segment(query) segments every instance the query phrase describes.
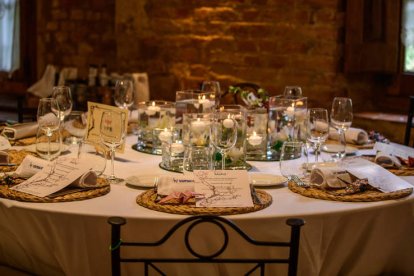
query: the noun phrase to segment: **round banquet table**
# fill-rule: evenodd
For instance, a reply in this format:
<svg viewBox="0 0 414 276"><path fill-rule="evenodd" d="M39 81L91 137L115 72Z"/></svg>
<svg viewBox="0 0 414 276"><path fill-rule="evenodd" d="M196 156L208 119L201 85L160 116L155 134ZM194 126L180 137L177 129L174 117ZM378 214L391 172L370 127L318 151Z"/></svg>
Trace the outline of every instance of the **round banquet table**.
<svg viewBox="0 0 414 276"><path fill-rule="evenodd" d="M301 235L298 275L414 275L414 194L402 199L377 202L335 202L308 198L292 192L285 186L265 189L274 198L271 206L253 213L225 216L232 220L252 237L259 240L289 240L289 229L285 222L286 218L296 217L303 218L306 222ZM0 264L17 268L34 274L45 275L110 275L110 226L106 223L109 216L124 216L129 222L122 228L124 240L133 239L152 241L160 238L172 225L187 216L158 212L139 206L136 202L136 198L144 189L132 188L123 184L111 185L111 191L106 195L88 200L60 203L27 203L0 198ZM175 174L160 169L158 165L162 157L134 151L131 147L137 138L129 135L124 153L116 155L122 160L115 162L116 175L125 178L132 175L147 174ZM222 266L214 266L206 268L187 266L174 266L167 268L171 275L188 275L196 273L200 275L233 275L232 267ZM278 162L249 162L253 167L252 171L279 174ZM242 254L272 255L274 251L257 252L247 246L238 243L237 248L228 249ZM123 275L140 275L138 265L130 264L122 267ZM219 244L214 235L196 241L205 248ZM164 254L176 254L185 248L178 242L163 249ZM280 271L287 272L283 264L271 268L270 276ZM404 177L409 183L414 183L414 177ZM292 160L291 162L303 162L303 160ZM109 161L106 173L109 172Z"/></svg>

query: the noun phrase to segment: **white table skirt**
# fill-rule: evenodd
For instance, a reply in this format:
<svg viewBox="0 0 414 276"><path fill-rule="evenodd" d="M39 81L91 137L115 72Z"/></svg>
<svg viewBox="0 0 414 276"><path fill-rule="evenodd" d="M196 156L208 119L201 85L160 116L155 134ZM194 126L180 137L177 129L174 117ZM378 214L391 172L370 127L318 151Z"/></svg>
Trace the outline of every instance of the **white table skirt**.
<svg viewBox="0 0 414 276"><path fill-rule="evenodd" d="M307 198L291 192L286 186L266 189L273 197L273 204L266 209L253 213L228 216L250 235L259 240L287 240L289 228L285 224L286 218L299 217L306 220L306 224L302 229L299 262L299 275L377 275L383 273L406 275L414 275L414 236L412 232L414 228L414 195L398 200L367 203L334 202ZM126 239L135 237L150 240L158 239L170 227L185 216L157 212L142 207L135 203L136 196L143 191L120 184L111 186L111 192L105 196L83 201L60 203L24 203L0 198L0 262L32 273L44 275L110 275L110 228L106 221L109 216L122 216L128 219L128 224L122 229ZM161 157L136 152L129 147L135 142L134 137L129 137L125 153L117 155L132 162L116 162L115 166L116 174L123 177L139 174L154 173L167 173L158 167ZM196 271L198 275L231 274L231 266L205 268L186 266L175 266L168 268L172 275L187 275ZM254 171L279 174L278 162L250 162L254 167ZM204 248L212 248L219 243L211 235L197 241ZM256 253L244 245L238 245L237 248L229 248L231 252ZM178 244L166 248L163 252L175 254L185 249ZM124 275L134 275L138 268L134 265L129 265L123 269ZM280 267L272 267L273 272L279 271ZM257 253L268 255L269 251ZM302 162L300 159L290 162ZM412 183L413 178L407 177Z"/></svg>

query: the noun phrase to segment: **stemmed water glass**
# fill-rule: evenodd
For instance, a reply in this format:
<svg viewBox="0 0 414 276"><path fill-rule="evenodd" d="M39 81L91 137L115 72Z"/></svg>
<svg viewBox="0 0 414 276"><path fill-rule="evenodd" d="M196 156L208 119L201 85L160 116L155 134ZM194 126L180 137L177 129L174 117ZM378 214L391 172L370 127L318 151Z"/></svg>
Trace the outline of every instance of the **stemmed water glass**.
<svg viewBox="0 0 414 276"><path fill-rule="evenodd" d="M65 116L69 115L71 113L73 104L71 92L70 88L66 86L57 86L53 88L52 97L54 99L55 99L59 108L58 109L54 108L53 110L60 120L62 125L65 118Z"/></svg>
<svg viewBox="0 0 414 276"><path fill-rule="evenodd" d="M307 140L312 146L314 150L315 156L315 163L317 163L321 145L325 142L329 134L329 130L328 111L322 108L311 108L308 110L307 123Z"/></svg>
<svg viewBox="0 0 414 276"><path fill-rule="evenodd" d="M36 146L36 150L41 156L45 156L47 160L50 160L58 154L60 150L60 139L57 147L51 147L51 139L54 133L59 129L60 123L60 119L57 114L60 114L59 106L56 100L52 98L41 98L39 102L37 114L37 120L40 131L44 132L47 138L47 144L46 149L44 143L37 142Z"/></svg>
<svg viewBox="0 0 414 276"><path fill-rule="evenodd" d="M126 134L125 127L125 114L121 112L111 111L104 111L102 114L100 126L100 136L102 143L110 149L111 155L111 174L108 178L111 184L118 183L123 181L123 179L117 178L114 173L114 166L115 150L122 145Z"/></svg>
<svg viewBox="0 0 414 276"><path fill-rule="evenodd" d="M122 80L118 80L115 85L114 98L115 104L119 107L123 109L127 109L131 107L133 105L134 101L134 93L133 84L131 80L124 79Z"/></svg>
<svg viewBox="0 0 414 276"><path fill-rule="evenodd" d="M224 112L216 112L213 117L213 121L211 127L210 141L219 151L221 155L221 169L225 171L225 153L234 146L237 140L237 123L230 113Z"/></svg>
<svg viewBox="0 0 414 276"><path fill-rule="evenodd" d="M339 158L343 158L345 155L346 146L345 131L351 126L353 118L352 104L352 100L350 98L340 97L335 97L332 103L331 116L330 115L331 121L331 126L335 128L338 132L340 142L343 147L342 151L338 152L335 157Z"/></svg>

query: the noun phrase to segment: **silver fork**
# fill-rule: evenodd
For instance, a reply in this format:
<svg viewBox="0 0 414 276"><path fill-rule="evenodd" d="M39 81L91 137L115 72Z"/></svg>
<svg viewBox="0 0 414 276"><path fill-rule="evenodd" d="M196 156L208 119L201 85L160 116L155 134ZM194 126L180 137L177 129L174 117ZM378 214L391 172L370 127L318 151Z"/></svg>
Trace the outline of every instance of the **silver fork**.
<svg viewBox="0 0 414 276"><path fill-rule="evenodd" d="M298 186L304 188L309 188L310 186L310 185L301 180L297 175L291 175L290 177L292 181L294 181L297 185Z"/></svg>

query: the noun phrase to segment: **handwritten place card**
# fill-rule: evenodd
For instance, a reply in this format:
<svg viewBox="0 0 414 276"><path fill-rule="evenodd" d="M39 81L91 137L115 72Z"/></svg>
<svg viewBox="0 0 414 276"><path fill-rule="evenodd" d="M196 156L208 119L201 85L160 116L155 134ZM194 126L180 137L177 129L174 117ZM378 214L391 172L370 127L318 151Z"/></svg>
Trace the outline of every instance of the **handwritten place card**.
<svg viewBox="0 0 414 276"><path fill-rule="evenodd" d="M88 172L89 172L93 165L93 162L87 158L79 160L68 157L60 157L53 162L49 162L42 170L22 183L15 186L9 189L41 197L45 197L62 189L71 184Z"/></svg>
<svg viewBox="0 0 414 276"><path fill-rule="evenodd" d="M374 146L374 150L379 151L380 151L389 155L397 156L406 159L408 159L409 156L414 157L414 148L411 148L406 146L395 144L387 144L379 142L376 142Z"/></svg>
<svg viewBox="0 0 414 276"><path fill-rule="evenodd" d="M128 125L128 109L122 109L118 107L92 102L88 102L88 117L87 130L86 134L85 139L97 145L101 145L100 130L100 126L102 114L105 111L113 111L120 112L124 113L125 117L124 126L126 132ZM123 152L125 147L125 140L122 145L117 148L117 152Z"/></svg>
<svg viewBox="0 0 414 276"><path fill-rule="evenodd" d="M413 187L412 185L401 178L397 176L380 166L374 163L364 159L360 158L354 158L350 159L345 159L341 164L348 172L354 175L358 178L362 179L367 178L370 185L378 189L383 192L392 192Z"/></svg>
<svg viewBox="0 0 414 276"><path fill-rule="evenodd" d="M205 198L197 199L196 203L196 207L250 207L254 206L252 199L247 171L229 170L202 170L198 171L194 171L195 189L195 194L203 194Z"/></svg>

